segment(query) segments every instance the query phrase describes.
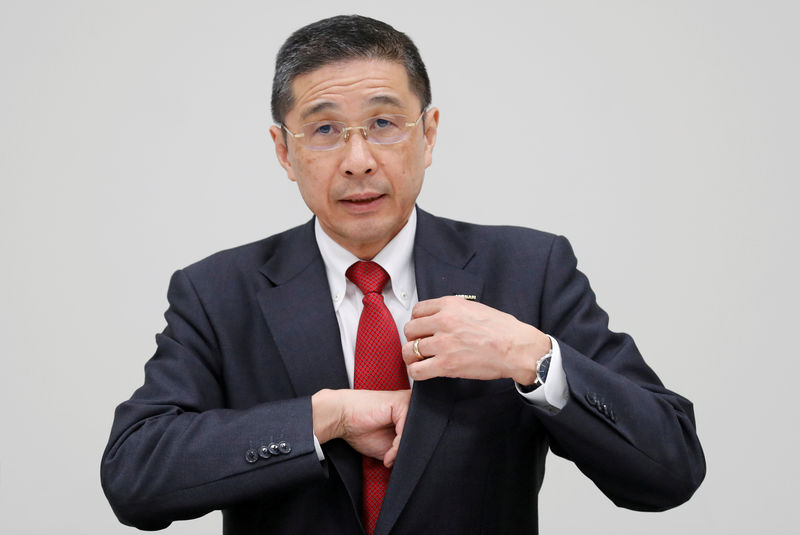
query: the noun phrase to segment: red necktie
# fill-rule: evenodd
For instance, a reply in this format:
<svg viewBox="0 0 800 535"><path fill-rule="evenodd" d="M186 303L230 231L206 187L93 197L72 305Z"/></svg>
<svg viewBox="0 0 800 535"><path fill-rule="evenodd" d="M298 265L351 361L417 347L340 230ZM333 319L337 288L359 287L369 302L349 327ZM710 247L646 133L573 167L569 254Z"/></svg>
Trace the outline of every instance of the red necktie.
<svg viewBox="0 0 800 535"><path fill-rule="evenodd" d="M382 291L390 277L377 263L359 261L348 268L346 275L363 293L363 309L360 317L355 348L354 381L354 389L385 390L409 389L408 375L401 355L401 345L395 321L383 300ZM362 460L363 472L363 497L362 520L367 533L371 535L374 531L391 472L380 460L364 456Z"/></svg>

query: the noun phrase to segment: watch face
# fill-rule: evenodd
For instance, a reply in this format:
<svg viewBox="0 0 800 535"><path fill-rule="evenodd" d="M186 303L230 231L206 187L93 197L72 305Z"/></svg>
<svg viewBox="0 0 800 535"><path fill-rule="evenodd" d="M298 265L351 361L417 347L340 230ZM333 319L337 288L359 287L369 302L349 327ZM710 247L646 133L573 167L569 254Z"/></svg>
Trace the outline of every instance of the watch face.
<svg viewBox="0 0 800 535"><path fill-rule="evenodd" d="M537 375L540 381L543 383L546 381L547 376L551 359L550 355L545 357L539 363L537 370Z"/></svg>

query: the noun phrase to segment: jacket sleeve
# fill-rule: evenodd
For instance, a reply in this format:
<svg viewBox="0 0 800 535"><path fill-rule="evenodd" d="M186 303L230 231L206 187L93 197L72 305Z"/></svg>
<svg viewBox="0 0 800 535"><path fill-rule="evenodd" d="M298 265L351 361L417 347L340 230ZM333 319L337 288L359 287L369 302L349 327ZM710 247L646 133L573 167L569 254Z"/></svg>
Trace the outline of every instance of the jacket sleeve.
<svg viewBox="0 0 800 535"><path fill-rule="evenodd" d="M238 410L227 409L220 350L212 325L188 276L180 270L172 278L168 294L167 327L157 338L157 350L145 367L145 384L117 408L110 438L102 459L101 478L103 489L120 522L146 530L162 529L175 520L193 518L238 502L326 477L326 472L314 450L310 397L277 400Z"/></svg>
<svg viewBox="0 0 800 535"><path fill-rule="evenodd" d="M644 511L657 511L674 507L688 500L703 480L705 473L705 459L696 431L692 403L664 387L658 377L645 363L633 341L628 335L609 331L607 315L597 304L587 279L577 268L577 261L567 240L558 236L553 243L548 263L541 307L542 330L558 339L569 390L569 401L561 411L553 415L542 409L540 420L549 432L552 452L573 461L617 506Z"/></svg>

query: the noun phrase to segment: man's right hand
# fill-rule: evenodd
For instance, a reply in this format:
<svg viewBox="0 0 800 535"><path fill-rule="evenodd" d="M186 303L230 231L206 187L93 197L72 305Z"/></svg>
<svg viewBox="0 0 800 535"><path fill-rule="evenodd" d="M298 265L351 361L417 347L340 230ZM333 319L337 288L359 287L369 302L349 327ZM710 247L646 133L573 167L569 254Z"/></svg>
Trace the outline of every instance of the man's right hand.
<svg viewBox="0 0 800 535"><path fill-rule="evenodd" d="M386 467L392 467L396 457L409 406L411 390L381 391L345 389L337 390L324 389L312 395L312 405L314 433L321 444L336 438L342 438L361 454L382 460Z"/></svg>

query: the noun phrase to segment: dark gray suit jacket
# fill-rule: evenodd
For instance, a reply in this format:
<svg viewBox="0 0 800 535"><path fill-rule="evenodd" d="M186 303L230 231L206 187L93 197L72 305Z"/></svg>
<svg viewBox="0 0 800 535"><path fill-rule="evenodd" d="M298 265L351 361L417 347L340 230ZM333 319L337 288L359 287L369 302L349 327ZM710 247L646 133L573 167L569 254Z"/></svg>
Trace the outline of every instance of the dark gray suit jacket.
<svg viewBox="0 0 800 535"><path fill-rule="evenodd" d="M120 521L145 529L161 529L174 520L191 518L222 508L225 533L360 533L360 456L340 439L322 445L327 460L320 464L313 446L310 395L323 388L348 388L339 334L323 263L314 239L313 222L249 245L221 252L174 274L170 286L166 330L157 336L158 349L146 366L145 384L118 407L102 466L102 485ZM600 309L566 239L530 229L480 226L441 219L419 210L414 258L419 300L454 294L474 294L484 304L507 312L558 339L569 386L569 402L557 415L523 401L510 380L435 379L415 383L403 438L375 534L537 533L537 498L548 448L571 460L617 505L639 510L663 510L688 500L704 477L705 465L690 402L665 388L642 359L630 336L609 332L606 314ZM289 452L260 457L260 447L282 441Z"/></svg>

